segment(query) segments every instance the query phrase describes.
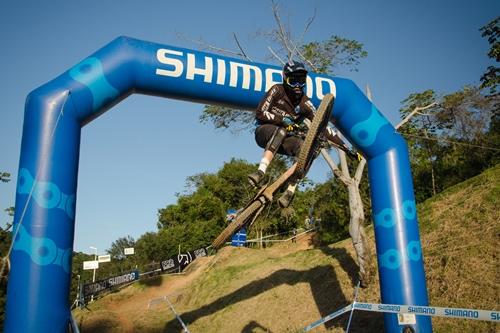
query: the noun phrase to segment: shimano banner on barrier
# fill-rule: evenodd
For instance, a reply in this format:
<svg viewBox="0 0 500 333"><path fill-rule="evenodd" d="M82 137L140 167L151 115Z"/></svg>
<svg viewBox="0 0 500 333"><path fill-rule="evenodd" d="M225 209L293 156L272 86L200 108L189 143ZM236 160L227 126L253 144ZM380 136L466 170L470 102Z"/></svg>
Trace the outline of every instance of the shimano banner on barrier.
<svg viewBox="0 0 500 333"><path fill-rule="evenodd" d="M461 308L453 308L426 306L404 305L387 304L367 303L355 302L324 317L305 327L303 332L307 332L349 311L357 310L373 312L390 313L398 314L398 324L403 325L407 324L414 325L416 322L416 316L440 317L462 319L487 321L496 322L500 322L500 312L492 310L469 309Z"/></svg>
<svg viewBox="0 0 500 333"><path fill-rule="evenodd" d="M117 276L108 278L104 280L98 281L93 283L85 284L83 287L84 297L85 299L90 298L91 295L96 295L105 291L109 290L114 287L122 285L139 279L139 271L136 270L131 272Z"/></svg>
<svg viewBox="0 0 500 333"><path fill-rule="evenodd" d="M182 253L178 255L165 260L160 263L161 269L164 272L179 270L182 270L193 261L197 258L207 256L207 252L205 248L201 248L196 250L185 253Z"/></svg>

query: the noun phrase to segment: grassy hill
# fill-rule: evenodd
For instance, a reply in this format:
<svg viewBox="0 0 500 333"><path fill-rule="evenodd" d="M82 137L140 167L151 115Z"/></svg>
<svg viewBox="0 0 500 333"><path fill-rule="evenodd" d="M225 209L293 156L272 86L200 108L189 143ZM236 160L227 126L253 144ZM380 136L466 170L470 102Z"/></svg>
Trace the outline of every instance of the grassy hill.
<svg viewBox="0 0 500 333"><path fill-rule="evenodd" d="M311 235L294 242L259 250L244 248L224 248L214 256L199 259L192 264L184 275L158 277L137 283L90 304L90 310L74 311L82 332L181 332L182 328L165 302L147 309L149 300L167 295L191 332L243 332L298 332L306 325L352 302L357 269L350 239L324 247L315 247ZM426 201L418 206L422 240L430 301L430 305L486 309L499 309L499 272L498 249L500 230L500 166L497 166ZM433 322L434 332L498 332L497 324L485 322L436 318ZM383 332L382 315L377 313L355 312L350 332ZM344 315L313 331L316 332L343 332L349 315ZM366 302L380 302L377 280L368 288L360 291L359 300ZM369 229L370 245L374 248L373 231Z"/></svg>

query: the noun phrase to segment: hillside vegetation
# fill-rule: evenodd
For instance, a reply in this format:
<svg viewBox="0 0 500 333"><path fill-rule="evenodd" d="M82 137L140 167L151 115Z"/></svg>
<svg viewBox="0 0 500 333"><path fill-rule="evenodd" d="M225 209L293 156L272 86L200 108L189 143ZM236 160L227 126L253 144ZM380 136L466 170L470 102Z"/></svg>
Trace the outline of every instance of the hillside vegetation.
<svg viewBox="0 0 500 333"><path fill-rule="evenodd" d="M158 277L137 283L94 302L89 307L92 311L76 309L75 314L82 332L182 332L182 328L165 302L148 308L149 300L168 295L176 310L192 333L203 332L298 332L306 325L352 302L357 269L354 252L349 239L327 246L315 246L314 236L306 235L297 241L259 250L255 249L226 247L213 256L197 259L183 275ZM418 206L430 301L430 305L484 309L499 309L499 282L498 249L500 230L498 207L500 207L500 165L480 175L452 187ZM487 322L434 318L434 332L497 332L497 324ZM355 312L350 332L383 332L382 315L377 313ZM343 332L347 324L347 314L318 328L313 332ZM379 302L378 280L359 292L359 301ZM370 230L370 245L374 247L373 230Z"/></svg>

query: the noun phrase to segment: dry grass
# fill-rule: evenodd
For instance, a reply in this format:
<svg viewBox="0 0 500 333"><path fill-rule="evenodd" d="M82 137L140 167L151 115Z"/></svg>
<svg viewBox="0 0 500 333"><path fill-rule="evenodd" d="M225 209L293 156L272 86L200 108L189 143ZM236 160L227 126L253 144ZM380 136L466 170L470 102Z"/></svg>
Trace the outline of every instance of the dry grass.
<svg viewBox="0 0 500 333"><path fill-rule="evenodd" d="M349 239L326 247L315 247L310 237L306 237L295 243L284 244L261 250L226 247L215 256L196 261L185 276L160 277L150 282L148 287L131 286L118 293L107 296L92 305L94 312L77 312L82 332L181 332L182 328L166 304L147 309L149 299L177 292L170 299L192 333L275 332L299 332L306 325L352 302L357 272L353 247ZM433 306L442 306L487 309L498 309L499 295L498 243L500 232L499 228L500 166L451 189L418 206L430 301ZM484 322L433 318L434 333L458 332L496 332L496 324ZM356 311L350 332L383 332L382 314ZM366 289L360 291L359 301L380 303L377 279ZM349 315L344 315L319 328L314 332L343 332ZM369 232L370 245L374 254L373 231Z"/></svg>
<svg viewBox="0 0 500 333"><path fill-rule="evenodd" d="M500 214L498 210L500 206L500 167L496 167L448 190L437 198L431 199L419 206L420 220L423 227L422 243L426 267L430 303L435 306L443 306L494 310L499 308L499 259ZM498 332L497 324L485 322L437 318L432 320L436 332Z"/></svg>

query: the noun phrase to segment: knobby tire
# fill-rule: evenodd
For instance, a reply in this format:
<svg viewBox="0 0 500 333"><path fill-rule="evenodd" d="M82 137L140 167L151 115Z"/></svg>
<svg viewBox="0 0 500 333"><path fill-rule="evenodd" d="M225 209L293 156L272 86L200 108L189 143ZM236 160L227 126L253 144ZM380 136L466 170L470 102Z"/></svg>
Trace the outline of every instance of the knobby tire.
<svg viewBox="0 0 500 333"><path fill-rule="evenodd" d="M262 201L255 199L251 204L236 216L235 220L229 223L229 224L219 235L212 243L213 248L218 249L223 246L228 239L238 230L243 227L246 223L255 213L262 205Z"/></svg>
<svg viewBox="0 0 500 333"><path fill-rule="evenodd" d="M305 176L314 154L314 145L317 144L317 140L318 134L322 132L327 126L333 104L334 97L331 93L324 96L324 97L319 107L314 116L313 120L300 149L299 155L297 159L297 168L295 172L302 178Z"/></svg>

